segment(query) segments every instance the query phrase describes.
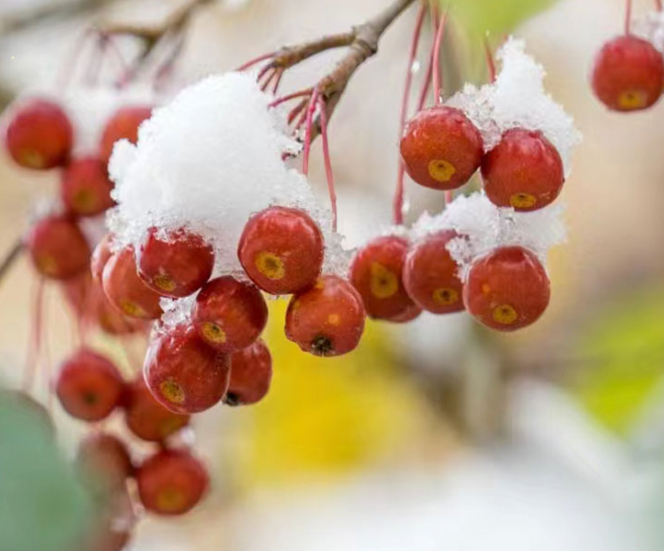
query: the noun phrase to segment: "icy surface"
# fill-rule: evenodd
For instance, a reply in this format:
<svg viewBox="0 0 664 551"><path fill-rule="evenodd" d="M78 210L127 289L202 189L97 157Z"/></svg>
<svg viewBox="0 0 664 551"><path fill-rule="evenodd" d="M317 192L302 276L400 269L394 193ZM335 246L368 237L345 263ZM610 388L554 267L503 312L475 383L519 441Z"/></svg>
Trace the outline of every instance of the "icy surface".
<svg viewBox="0 0 664 551"><path fill-rule="evenodd" d="M644 18L633 21L632 29L635 34L651 42L660 52L664 53L664 11L657 10L648 13Z"/></svg>
<svg viewBox="0 0 664 551"><path fill-rule="evenodd" d="M432 216L427 213L423 214L413 228L411 235L414 240L420 239L431 233L447 229L454 229L461 236L449 242L448 249L460 268L460 275L465 279L471 264L477 258L500 246L519 245L531 250L545 264L549 249L565 241L566 231L562 216L564 209L562 205L556 204L534 212L519 213L510 208L499 208L492 204L483 192L477 192L469 196L458 196L440 215Z"/></svg>
<svg viewBox="0 0 664 551"><path fill-rule="evenodd" d="M298 153L301 145L286 134L284 113L267 107L273 98L262 92L251 75L238 72L209 77L181 92L167 105L155 110L153 117L142 126L136 147L126 141L117 143L110 165L111 178L116 182L114 197L119 204L108 216L109 227L117 236L119 246L138 243L148 228L155 226L163 230L186 228L199 234L214 247L216 256L215 274L242 274L237 256L237 243L250 215L272 205L291 206L307 210L323 231L326 244L326 272L346 273L348 260L340 245L341 238L331 232L330 213L317 204L307 179L299 171L288 167L282 158L283 152ZM177 317L179 308L171 311Z"/></svg>
<svg viewBox="0 0 664 551"><path fill-rule="evenodd" d="M486 152L496 146L505 131L517 127L541 131L552 143L561 155L567 177L571 169L571 155L573 147L581 141L581 135L574 125L573 119L551 97L545 90L543 81L545 76L544 68L525 52L525 41L510 38L498 52L497 59L503 63L495 83L486 85L479 88L468 83L462 91L451 98L447 103L464 111L482 133Z"/></svg>

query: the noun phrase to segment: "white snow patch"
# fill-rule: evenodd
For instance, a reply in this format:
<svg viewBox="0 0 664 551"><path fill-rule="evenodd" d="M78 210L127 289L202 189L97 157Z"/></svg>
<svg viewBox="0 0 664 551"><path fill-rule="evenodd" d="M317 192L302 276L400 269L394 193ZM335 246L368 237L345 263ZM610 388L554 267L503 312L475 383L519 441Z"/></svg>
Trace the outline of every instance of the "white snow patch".
<svg viewBox="0 0 664 551"><path fill-rule="evenodd" d="M650 12L643 17L634 21L632 25L632 30L634 34L651 42L656 49L664 54L664 11L655 10Z"/></svg>

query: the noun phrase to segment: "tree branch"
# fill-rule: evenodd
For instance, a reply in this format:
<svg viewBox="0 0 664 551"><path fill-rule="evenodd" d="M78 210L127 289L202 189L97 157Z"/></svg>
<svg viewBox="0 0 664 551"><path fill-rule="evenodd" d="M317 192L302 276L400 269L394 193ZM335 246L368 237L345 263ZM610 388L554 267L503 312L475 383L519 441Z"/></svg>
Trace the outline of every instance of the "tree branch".
<svg viewBox="0 0 664 551"><path fill-rule="evenodd" d="M23 249L23 241L19 238L13 245L9 251L4 258L0 262L0 282L8 272L15 262L19 257Z"/></svg>

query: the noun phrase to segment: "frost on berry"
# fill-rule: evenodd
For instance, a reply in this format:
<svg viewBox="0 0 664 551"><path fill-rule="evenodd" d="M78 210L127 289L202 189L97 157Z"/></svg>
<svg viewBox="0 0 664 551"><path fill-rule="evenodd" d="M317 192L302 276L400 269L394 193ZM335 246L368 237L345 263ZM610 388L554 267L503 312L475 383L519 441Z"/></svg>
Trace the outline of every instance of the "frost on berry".
<svg viewBox="0 0 664 551"><path fill-rule="evenodd" d="M502 62L502 68L495 82L479 88L473 85L467 84L462 91L451 98L447 104L460 109L469 117L480 131L484 141L485 151L489 151L497 145L505 131L515 128L541 131L560 153L565 169L565 175L569 176L572 148L580 142L581 136L575 127L573 119L551 97L545 90L543 81L545 76L544 68L525 52L525 41L510 38L497 54L497 59Z"/></svg>
<svg viewBox="0 0 664 551"><path fill-rule="evenodd" d="M648 13L642 18L635 19L632 23L631 29L633 34L642 38L650 42L660 52L664 53L664 11L659 10L655 10Z"/></svg>

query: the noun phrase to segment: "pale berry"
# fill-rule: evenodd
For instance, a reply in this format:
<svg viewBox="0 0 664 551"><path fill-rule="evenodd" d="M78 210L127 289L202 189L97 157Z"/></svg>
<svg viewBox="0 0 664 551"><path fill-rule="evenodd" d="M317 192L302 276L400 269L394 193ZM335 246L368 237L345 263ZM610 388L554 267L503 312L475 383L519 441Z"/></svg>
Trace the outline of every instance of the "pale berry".
<svg viewBox="0 0 664 551"><path fill-rule="evenodd" d="M111 196L113 185L108 176L106 166L97 157L83 157L71 161L63 172L60 191L62 200L68 211L77 216L93 216L103 213L115 204Z"/></svg>

